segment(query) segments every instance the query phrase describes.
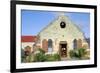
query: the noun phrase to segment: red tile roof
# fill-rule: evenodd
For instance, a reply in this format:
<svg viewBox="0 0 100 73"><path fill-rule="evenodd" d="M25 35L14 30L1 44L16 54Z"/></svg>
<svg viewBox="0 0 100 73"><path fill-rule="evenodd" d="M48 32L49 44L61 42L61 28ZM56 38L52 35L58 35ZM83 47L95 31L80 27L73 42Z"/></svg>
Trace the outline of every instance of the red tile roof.
<svg viewBox="0 0 100 73"><path fill-rule="evenodd" d="M38 39L37 38L36 36L21 36L21 42L34 42Z"/></svg>

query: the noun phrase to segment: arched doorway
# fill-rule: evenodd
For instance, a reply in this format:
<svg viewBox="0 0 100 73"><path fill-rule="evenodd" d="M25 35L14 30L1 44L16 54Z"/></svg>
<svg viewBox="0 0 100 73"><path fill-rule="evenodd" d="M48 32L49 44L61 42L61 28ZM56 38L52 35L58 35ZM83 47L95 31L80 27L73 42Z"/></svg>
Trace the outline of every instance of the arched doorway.
<svg viewBox="0 0 100 73"><path fill-rule="evenodd" d="M48 41L45 39L43 39L42 43L42 47L45 52L49 51L48 50Z"/></svg>
<svg viewBox="0 0 100 73"><path fill-rule="evenodd" d="M61 57L67 57L67 42L65 41L60 41L59 48L59 52Z"/></svg>
<svg viewBox="0 0 100 73"><path fill-rule="evenodd" d="M49 39L48 42L48 52L52 52L53 50L53 43L51 39Z"/></svg>

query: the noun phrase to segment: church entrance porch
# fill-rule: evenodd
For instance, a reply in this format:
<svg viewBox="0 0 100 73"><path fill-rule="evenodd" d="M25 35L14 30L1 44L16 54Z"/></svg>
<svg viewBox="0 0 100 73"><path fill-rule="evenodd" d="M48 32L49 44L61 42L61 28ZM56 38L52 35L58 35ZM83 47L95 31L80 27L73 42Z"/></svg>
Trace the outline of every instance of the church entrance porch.
<svg viewBox="0 0 100 73"><path fill-rule="evenodd" d="M59 48L59 50L60 56L64 58L67 57L67 42L65 41L60 41Z"/></svg>

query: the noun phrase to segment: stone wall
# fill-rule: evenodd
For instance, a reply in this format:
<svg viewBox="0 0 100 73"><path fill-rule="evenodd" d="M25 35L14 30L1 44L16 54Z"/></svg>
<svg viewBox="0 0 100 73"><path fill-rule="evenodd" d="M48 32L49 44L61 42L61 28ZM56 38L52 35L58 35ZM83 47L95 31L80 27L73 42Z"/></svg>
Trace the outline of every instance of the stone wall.
<svg viewBox="0 0 100 73"><path fill-rule="evenodd" d="M56 19L54 19L56 20L52 22L42 30L41 31L38 35L39 35L41 42L40 40L40 44L42 47L43 48L47 51L48 46L47 48L47 42L49 40L47 39L52 39L53 43L53 50L54 52L58 52L59 50L59 45L60 41L66 41L68 45L67 44L68 53L72 48L73 50L73 40L76 39L77 39L77 45L78 47L76 48L80 48L84 45L82 45L83 41L81 40L85 39L83 34L79 28L72 22L71 23L71 19L70 21L69 18L65 16L60 16ZM60 24L62 21L66 23L66 24L65 28L61 28ZM44 42L43 41L45 38L47 41ZM88 43L86 41L83 42Z"/></svg>

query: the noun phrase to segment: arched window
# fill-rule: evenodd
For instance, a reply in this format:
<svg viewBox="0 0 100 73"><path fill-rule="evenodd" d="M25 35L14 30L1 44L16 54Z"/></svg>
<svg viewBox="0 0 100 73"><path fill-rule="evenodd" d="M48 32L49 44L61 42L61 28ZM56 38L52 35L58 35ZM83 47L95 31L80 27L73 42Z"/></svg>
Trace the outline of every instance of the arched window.
<svg viewBox="0 0 100 73"><path fill-rule="evenodd" d="M77 49L77 41L78 40L74 39L73 44L73 48L76 49Z"/></svg>
<svg viewBox="0 0 100 73"><path fill-rule="evenodd" d="M53 50L53 44L52 46L53 43L51 39L49 39L48 42L48 52L52 52Z"/></svg>

